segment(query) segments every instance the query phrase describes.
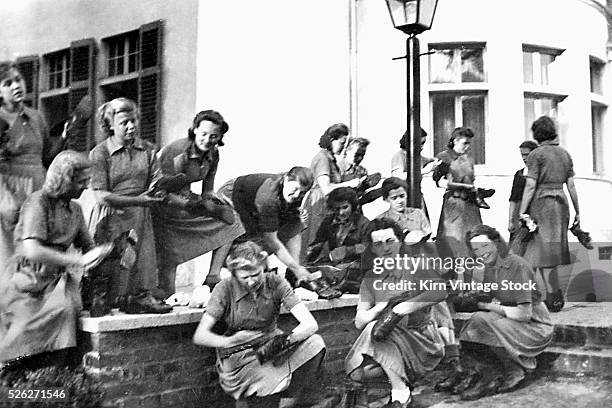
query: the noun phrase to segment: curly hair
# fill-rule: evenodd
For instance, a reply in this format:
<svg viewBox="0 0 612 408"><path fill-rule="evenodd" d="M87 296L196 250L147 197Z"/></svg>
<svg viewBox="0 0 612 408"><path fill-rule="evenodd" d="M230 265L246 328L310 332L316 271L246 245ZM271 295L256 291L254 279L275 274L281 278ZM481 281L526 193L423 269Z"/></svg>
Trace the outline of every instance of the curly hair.
<svg viewBox="0 0 612 408"><path fill-rule="evenodd" d="M550 117L546 116L541 116L532 123L531 128L535 140L541 143L541 142L549 140L554 140L558 136L555 123Z"/></svg>
<svg viewBox="0 0 612 408"><path fill-rule="evenodd" d="M113 136L113 131L111 128L112 123L115 115L121 112L128 113L134 113L138 121L140 117L140 113L138 107L134 101L124 97L119 97L103 104L98 109L98 122L104 134L108 137Z"/></svg>
<svg viewBox="0 0 612 408"><path fill-rule="evenodd" d="M248 241L239 243L232 246L226 260L226 265L233 275L234 275L237 270L255 270L260 267L266 265L267 255L259 245L252 241Z"/></svg>
<svg viewBox="0 0 612 408"><path fill-rule="evenodd" d="M348 126L342 123L338 123L329 127L320 138L319 142L319 146L324 149L331 150L332 142L334 140L340 139L342 137L348 136L349 132Z"/></svg>
<svg viewBox="0 0 612 408"><path fill-rule="evenodd" d="M45 193L50 196L56 198L61 197L67 194L71 184L75 175L82 171L91 167L92 163L86 156L81 153L71 150L66 150L59 153L54 159L48 168L44 184L42 188Z"/></svg>
<svg viewBox="0 0 612 408"><path fill-rule="evenodd" d="M506 258L509 253L509 248L507 244L499 232L494 228L490 226L486 225L478 225L467 232L465 238L466 243L471 252L473 250L471 244L471 240L476 237L482 235L486 236L489 239L496 245L498 253L501 258Z"/></svg>
<svg viewBox="0 0 612 408"><path fill-rule="evenodd" d="M365 238L367 242L372 242L371 234L376 231L383 230L391 228L399 241L402 241L404 234L402 228L394 220L387 218L376 218L370 221L366 229Z"/></svg>
<svg viewBox="0 0 612 408"><path fill-rule="evenodd" d="M447 146L449 149L453 149L454 145L456 139L461 138L466 138L471 139L475 136L473 131L471 128L467 127L456 127L452 132L448 142Z"/></svg>
<svg viewBox="0 0 612 408"><path fill-rule="evenodd" d="M204 110L196 114L193 120L192 125L188 130L188 137L191 141L195 139L195 135L194 130L199 126L202 121L209 121L219 126L222 135L217 143L218 146L224 146L223 140L223 136L229 129L229 125L224 119L222 115L218 112L213 110Z"/></svg>
<svg viewBox="0 0 612 408"><path fill-rule="evenodd" d="M328 209L331 209L334 203L340 203L346 201L351 205L351 213L353 213L359 208L359 203L357 194L355 190L349 187L339 187L339 188L332 190L329 194L327 198L327 205Z"/></svg>

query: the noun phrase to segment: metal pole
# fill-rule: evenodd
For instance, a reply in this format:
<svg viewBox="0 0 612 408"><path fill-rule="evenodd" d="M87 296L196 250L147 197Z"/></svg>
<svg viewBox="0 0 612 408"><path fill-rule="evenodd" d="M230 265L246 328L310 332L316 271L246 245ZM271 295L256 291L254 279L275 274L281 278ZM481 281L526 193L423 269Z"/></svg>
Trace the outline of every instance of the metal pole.
<svg viewBox="0 0 612 408"><path fill-rule="evenodd" d="M409 134L409 142L406 147L407 159L406 167L407 171L408 201L409 206L415 208L421 208L422 204L421 191L421 149L420 104L420 70L419 41L415 35L410 35L406 41L407 81L407 130Z"/></svg>

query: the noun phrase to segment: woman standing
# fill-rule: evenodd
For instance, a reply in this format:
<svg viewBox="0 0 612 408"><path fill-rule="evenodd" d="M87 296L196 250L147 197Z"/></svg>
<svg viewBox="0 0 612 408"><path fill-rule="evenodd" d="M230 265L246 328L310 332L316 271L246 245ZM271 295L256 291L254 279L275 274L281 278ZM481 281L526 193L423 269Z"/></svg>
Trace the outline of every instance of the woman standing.
<svg viewBox="0 0 612 408"><path fill-rule="evenodd" d="M293 398L295 403L301 400L306 384L316 377L325 352L325 346L321 337L315 334L318 329L317 323L306 307L295 295L286 280L273 273L263 273L267 256L257 244L247 241L233 247L227 259L227 265L232 273L231 279L225 279L215 286L203 317L194 336L194 342L199 345L217 348L217 369L222 389L236 400L236 407L277 407L281 396ZM290 333L282 333L277 326L281 303L286 307L299 323ZM271 360L267 360L266 353L258 346L280 334L281 341L280 353ZM223 335L215 334L212 327L219 321L226 323L227 329Z"/></svg>
<svg viewBox="0 0 612 408"><path fill-rule="evenodd" d="M90 186L97 198L97 205L94 209L90 223L96 223L94 238L96 242L111 242L125 231L134 230L138 237L138 243L136 247L137 259L127 279L118 280L120 287L116 289L120 296L126 296L118 306L127 313L165 313L171 310L152 295L151 291L157 288L158 280L155 244L150 207L162 200L146 194L149 187L159 176L159 169L154 146L138 137L138 108L134 102L125 98L117 98L102 105L98 110L100 126L108 138L96 146L89 154L93 165Z"/></svg>
<svg viewBox="0 0 612 408"><path fill-rule="evenodd" d="M494 392L508 392L516 388L525 377L526 370L534 370L536 366L536 358L551 342L553 334L553 327L548 310L541 300L541 294L535 281L533 271L526 260L509 252L506 244L497 230L488 226L482 225L475 228L468 233L466 240L475 257L481 258L485 265L484 283L496 283L498 288L502 288L502 282L509 282L522 289L492 290L491 295L499 302L485 303L479 302L478 307L481 311L474 313L461 330L460 337L462 342L475 343L481 360L483 346L492 351L500 361L503 372L501 379L489 375L487 371L479 382L462 394L462 399L473 400ZM524 288L536 286L536 290Z"/></svg>
<svg viewBox="0 0 612 408"><path fill-rule="evenodd" d="M221 203L213 194L214 181L219 161L219 146L224 146L223 139L229 128L222 115L213 110L200 111L194 118L192 125L188 130L188 137L176 140L163 148L158 155L163 176L175 176L180 173L185 174L187 183L176 197L171 194L169 198L170 203L159 206L154 218L155 236L164 238L157 241L157 249L160 287L168 297L175 292L175 278L177 265L230 243L245 231L230 205ZM200 181L202 187L200 197L191 192L189 184ZM221 256L223 262L227 254L227 249ZM173 200L178 202L172 205Z"/></svg>
<svg viewBox="0 0 612 408"><path fill-rule="evenodd" d="M55 144L51 143L47 126L41 113L25 105L24 99L27 92L25 81L16 64L9 62L2 62L0 66L0 279L2 279L3 267L14 251L13 232L19 216L19 209L27 196L42 187L45 176L45 168L62 149L65 141L65 134Z"/></svg>
<svg viewBox="0 0 612 408"><path fill-rule="evenodd" d="M511 243L520 225L519 222L519 209L525 186L527 174L528 174L526 166L516 172L513 178L513 182L509 200L509 217L508 230L510 233L510 241ZM532 151L536 149L538 145L536 142L528 140L521 143L519 148L522 159L525 165L527 164L527 158Z"/></svg>
<svg viewBox="0 0 612 408"><path fill-rule="evenodd" d="M569 224L569 206L562 186L566 183L575 212L574 224L579 224L579 202L574 180L573 162L568 152L560 147L555 124L550 117L543 116L534 121L531 127L534 138L540 145L527 158L528 173L519 212L521 215L528 213L538 226L537 232L527 244L524 258L535 268L539 268L544 280L550 288L546 298L552 312L556 312L562 309L564 302L555 268L556 266L570 264L570 259L567 235Z"/></svg>
<svg viewBox="0 0 612 408"><path fill-rule="evenodd" d="M91 269L105 257L111 248L104 246L91 249L93 245L79 205L71 201L79 197L86 186L89 178L88 170L91 164L85 157L75 151L66 151L59 154L51 164L42 188L29 196L24 203L15 232L17 247L16 254L9 262L6 270L7 278L0 286L0 362L5 362L18 358L70 348L76 346L76 325L78 313L81 307L78 268ZM67 252L71 245L89 253Z"/></svg>
<svg viewBox="0 0 612 408"><path fill-rule="evenodd" d="M474 162L468 153L474 133L469 127L457 127L451 134L447 149L436 156L441 162L433 177L439 187L446 188L442 209L438 226L436 246L441 257L466 257L471 255L464 238L467 232L474 227L482 224L480 212L475 200L474 171ZM446 179L445 183L439 183L442 178Z"/></svg>
<svg viewBox="0 0 612 408"><path fill-rule="evenodd" d="M358 188L365 177L357 178L343 182L340 169L336 160L336 155L340 155L344 148L349 131L345 124L339 123L329 127L320 138L319 143L321 150L313 159L310 166L315 179L314 185L304 199L302 207L302 219L305 229L302 235L302 241L301 258L305 257L308 245L314 240L319 227L326 214L326 196L333 190L339 187L345 187Z"/></svg>

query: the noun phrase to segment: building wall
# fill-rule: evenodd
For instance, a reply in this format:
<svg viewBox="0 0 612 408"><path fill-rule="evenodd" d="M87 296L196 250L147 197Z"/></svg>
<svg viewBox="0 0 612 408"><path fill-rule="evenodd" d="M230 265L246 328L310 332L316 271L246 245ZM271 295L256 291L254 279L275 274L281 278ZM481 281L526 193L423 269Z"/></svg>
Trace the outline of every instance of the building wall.
<svg viewBox="0 0 612 408"><path fill-rule="evenodd" d="M42 0L0 1L0 12L4 16L0 33L3 39L0 48L0 60L14 59L20 56L35 54L40 55L69 47L72 41L93 37L98 42L105 37L137 29L143 24L162 19L164 20L162 98L161 121L161 139L163 143L186 134L186 129L190 124L195 112L195 92L193 88L196 75L195 53L196 43L198 0L167 1L163 0L141 0L137 1L121 0L98 1L94 0L63 0L59 2L53 2ZM98 69L104 66L104 61L98 59Z"/></svg>

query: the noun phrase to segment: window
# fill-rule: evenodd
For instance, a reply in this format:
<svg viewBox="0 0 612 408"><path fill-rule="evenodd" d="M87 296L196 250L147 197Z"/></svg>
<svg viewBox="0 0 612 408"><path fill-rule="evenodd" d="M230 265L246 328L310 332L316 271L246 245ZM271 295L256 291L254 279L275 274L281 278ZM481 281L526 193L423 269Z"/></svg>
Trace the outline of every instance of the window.
<svg viewBox="0 0 612 408"><path fill-rule="evenodd" d="M590 57L590 92L601 95L603 94L603 75L605 67L604 63L593 57Z"/></svg>
<svg viewBox="0 0 612 408"><path fill-rule="evenodd" d="M471 144L472 156L477 164L485 164L485 134L486 130L485 121L486 93L471 93L466 94L456 93L436 93L431 95L431 105L433 121L434 145L435 152L443 151L447 145L449 137L453 129L459 126L466 126L473 129L475 136Z"/></svg>
<svg viewBox="0 0 612 408"><path fill-rule="evenodd" d="M138 103L140 110L140 133L141 137L154 143L158 142L159 136L161 89L161 63L162 29L161 21L157 21L142 26L136 30L109 37L102 40L104 56L106 63L106 77L100 80L100 88L105 102L118 97L126 97Z"/></svg>
<svg viewBox="0 0 612 408"><path fill-rule="evenodd" d="M39 59L38 55L31 55L17 58L16 63L18 68L24 78L26 85L26 93L24 99L25 104L36 109L38 107L39 75Z"/></svg>
<svg viewBox="0 0 612 408"><path fill-rule="evenodd" d="M64 88L69 86L70 82L70 49L66 49L55 53L45 55L47 70L47 81L48 79L47 88L48 90Z"/></svg>
<svg viewBox="0 0 612 408"><path fill-rule="evenodd" d="M485 82L485 75L483 59L484 48L484 44L431 44L430 51L429 65L430 83L448 83Z"/></svg>
<svg viewBox="0 0 612 408"><path fill-rule="evenodd" d="M606 107L592 103L591 110L592 138L592 144L593 160L592 164L594 173L601 174L604 172L603 154L603 137L604 131L603 127L606 110Z"/></svg>
<svg viewBox="0 0 612 408"><path fill-rule="evenodd" d="M539 47L527 45L523 45L523 65L524 83L540 85L551 85L551 72L554 73L555 62L556 58L564 51L555 49Z"/></svg>
<svg viewBox="0 0 612 408"><path fill-rule="evenodd" d="M137 31L132 32L110 38L105 40L108 47L108 57L107 62L108 76L116 76L138 71L139 69L139 32Z"/></svg>
<svg viewBox="0 0 612 408"><path fill-rule="evenodd" d="M549 116L553 118L557 118L557 107L559 98L552 96L544 96L536 94L526 93L525 92L524 99L525 136L526 140L532 140L531 127L532 123L538 118L544 115Z"/></svg>

